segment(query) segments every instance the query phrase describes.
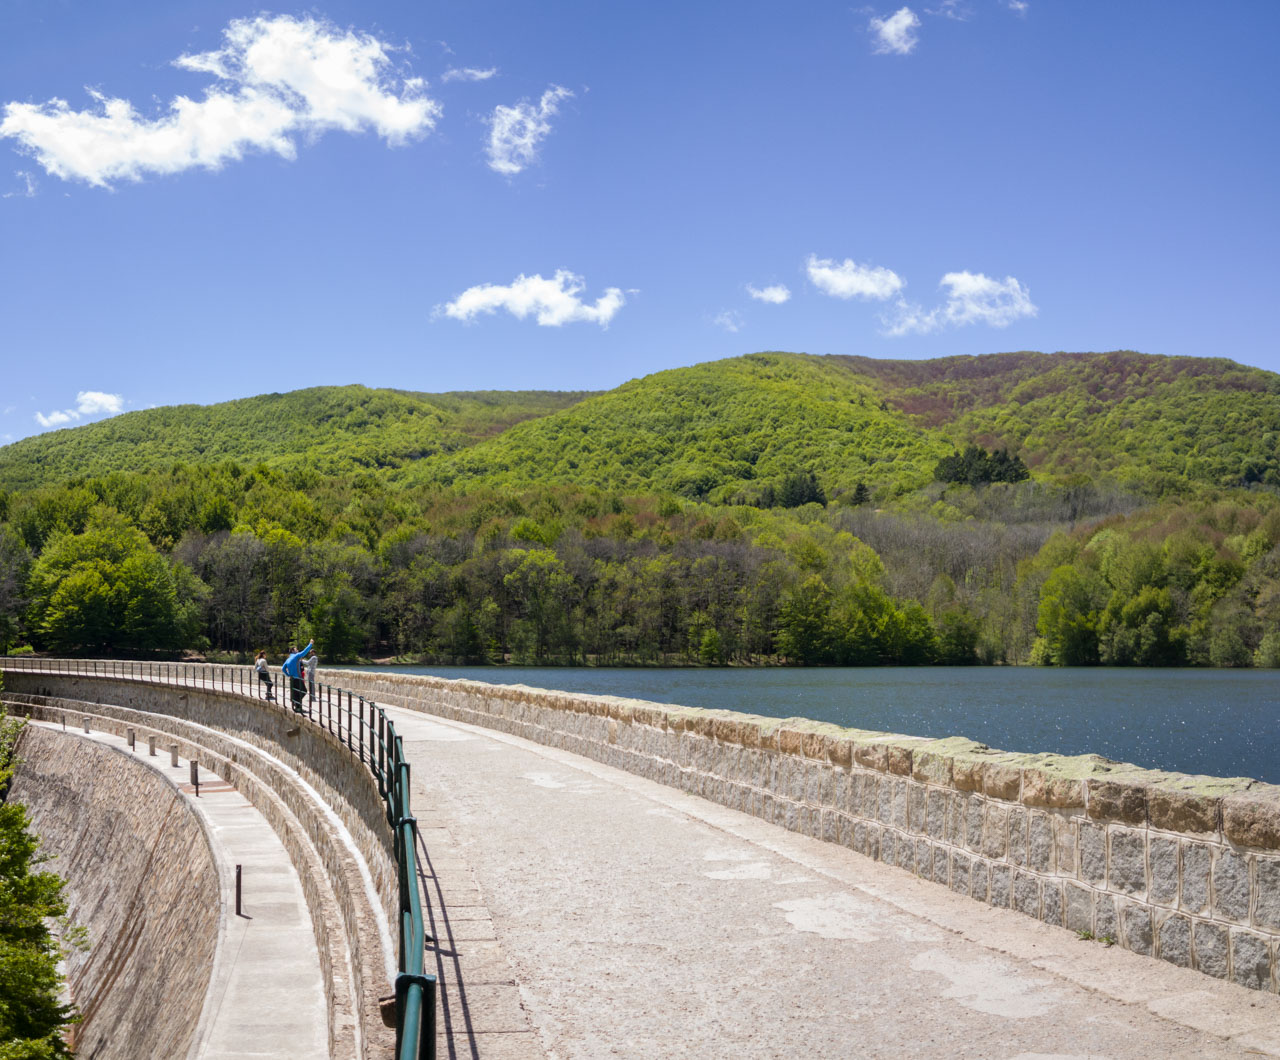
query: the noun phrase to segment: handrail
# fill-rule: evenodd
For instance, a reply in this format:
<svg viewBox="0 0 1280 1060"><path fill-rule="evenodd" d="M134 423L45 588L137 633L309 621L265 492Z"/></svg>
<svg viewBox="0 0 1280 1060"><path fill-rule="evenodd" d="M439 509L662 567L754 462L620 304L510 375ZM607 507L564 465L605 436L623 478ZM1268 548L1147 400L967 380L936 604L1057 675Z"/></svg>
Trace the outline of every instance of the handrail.
<svg viewBox="0 0 1280 1060"><path fill-rule="evenodd" d="M280 695L273 697L283 708L286 688L290 693L290 705L295 713L335 736L372 774L385 807L392 834L399 889L399 971L395 981L396 1060L435 1060L437 979L425 971L426 934L416 856L417 822L410 809L410 764L404 757L403 742L383 707L348 690L317 682L313 688L304 685L299 697L297 686L279 672L271 674ZM192 663L109 660L82 660L46 657L14 656L0 658L0 669L110 678L123 677L262 698L267 690L251 666Z"/></svg>

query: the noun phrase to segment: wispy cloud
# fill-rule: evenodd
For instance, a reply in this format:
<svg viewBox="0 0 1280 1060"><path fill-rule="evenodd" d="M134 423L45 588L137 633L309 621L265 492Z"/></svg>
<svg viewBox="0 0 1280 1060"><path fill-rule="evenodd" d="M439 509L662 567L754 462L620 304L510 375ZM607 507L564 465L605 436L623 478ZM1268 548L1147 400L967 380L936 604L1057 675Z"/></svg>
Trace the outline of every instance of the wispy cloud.
<svg viewBox="0 0 1280 1060"><path fill-rule="evenodd" d="M899 336L911 333L929 333L948 327L982 323L1002 329L1020 318L1037 316L1038 307L1032 303L1028 289L1011 275L1001 281L982 274L962 271L945 274L939 285L948 292L945 304L926 311L918 304L900 300L893 311L882 318L883 333L890 336Z"/></svg>
<svg viewBox="0 0 1280 1060"><path fill-rule="evenodd" d="M843 299L858 298L874 300L886 300L901 290L905 283L893 270L878 266L860 265L848 258L839 264L831 259L820 259L811 254L807 261L807 271L810 281L825 294Z"/></svg>
<svg viewBox="0 0 1280 1060"><path fill-rule="evenodd" d="M552 85L543 93L537 107L525 100L512 107L501 105L496 106L490 121L490 133L488 153L490 168L506 175L517 174L536 160L538 145L551 131L550 119L556 115L560 102L573 96L572 92L558 85Z"/></svg>
<svg viewBox="0 0 1280 1060"><path fill-rule="evenodd" d="M972 15L972 10L959 0L942 0L937 8L925 8L923 13L936 17L942 17L957 21L967 21Z"/></svg>
<svg viewBox="0 0 1280 1060"><path fill-rule="evenodd" d="M1025 0L1007 0L1007 5L1008 9L1020 15L1024 14L1029 10L1030 4Z"/></svg>
<svg viewBox="0 0 1280 1060"><path fill-rule="evenodd" d="M45 428L55 427L78 421L83 417L103 414L114 415L123 411L123 399L121 395L97 391L81 391L77 393L75 407L61 410L54 410L47 414L36 412L34 416L36 422Z"/></svg>
<svg viewBox="0 0 1280 1060"><path fill-rule="evenodd" d="M758 288L748 283L745 288L752 299L771 304L783 304L791 298L791 291L784 285L779 284Z"/></svg>
<svg viewBox="0 0 1280 1060"><path fill-rule="evenodd" d="M6 198L21 197L30 198L35 196L37 186L32 174L29 171L17 170L14 175L22 182L23 186L22 190L6 192L0 198Z"/></svg>
<svg viewBox="0 0 1280 1060"><path fill-rule="evenodd" d="M915 48L918 42L917 30L921 24L920 19L910 8L905 6L886 18L871 17L869 27L875 36L874 53L879 54L907 55Z"/></svg>
<svg viewBox="0 0 1280 1060"><path fill-rule="evenodd" d="M12 138L52 176L102 186L155 174L172 174L192 168L217 169L251 151L273 152L290 160L296 156L296 141L334 130L354 133L372 130L393 146L431 131L442 111L439 104L427 96L422 78L396 76L392 70L392 46L373 37L310 18L260 17L232 21L225 30L222 49L179 57L172 64L183 70L210 75L217 80L199 101L178 95L160 117L144 118L129 101L88 89L95 106L76 111L58 97L40 104L11 102L4 106L0 137Z"/></svg>
<svg viewBox="0 0 1280 1060"><path fill-rule="evenodd" d="M466 81L474 82L487 80L493 78L499 72L497 67L484 69L474 68L456 68L450 67L441 76L441 82Z"/></svg>
<svg viewBox="0 0 1280 1060"><path fill-rule="evenodd" d="M626 301L620 288L611 287L593 304L584 302L580 296L585 289L584 278L566 270L557 270L552 278L543 278L539 273L529 277L522 274L510 285L485 284L469 288L452 301L437 308L436 314L467 322L482 314L492 314L501 308L521 320L533 314L539 325L557 327L567 323L592 322L606 327Z"/></svg>
<svg viewBox="0 0 1280 1060"><path fill-rule="evenodd" d="M744 323L742 315L733 310L723 310L713 318L713 323L718 327L730 333L736 333L740 331Z"/></svg>

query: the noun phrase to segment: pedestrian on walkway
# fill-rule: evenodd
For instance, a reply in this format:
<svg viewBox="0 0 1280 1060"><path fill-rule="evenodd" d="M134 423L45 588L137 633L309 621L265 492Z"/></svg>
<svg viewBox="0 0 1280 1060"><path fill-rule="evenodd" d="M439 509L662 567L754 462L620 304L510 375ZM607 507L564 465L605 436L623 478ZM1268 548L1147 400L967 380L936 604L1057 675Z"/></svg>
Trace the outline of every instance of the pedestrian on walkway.
<svg viewBox="0 0 1280 1060"><path fill-rule="evenodd" d="M310 701L314 702L316 697L316 674L318 663L318 657L313 649L305 661L305 672Z"/></svg>
<svg viewBox="0 0 1280 1060"><path fill-rule="evenodd" d="M273 685L264 651L259 651L254 666L258 676L260 688L265 687L265 699L274 702L275 698Z"/></svg>
<svg viewBox="0 0 1280 1060"><path fill-rule="evenodd" d="M306 688L301 669L301 660L312 649L313 645L310 641L301 651L293 650L282 666L282 671L290 678L290 687L292 708L295 713L303 713L302 703L306 693Z"/></svg>

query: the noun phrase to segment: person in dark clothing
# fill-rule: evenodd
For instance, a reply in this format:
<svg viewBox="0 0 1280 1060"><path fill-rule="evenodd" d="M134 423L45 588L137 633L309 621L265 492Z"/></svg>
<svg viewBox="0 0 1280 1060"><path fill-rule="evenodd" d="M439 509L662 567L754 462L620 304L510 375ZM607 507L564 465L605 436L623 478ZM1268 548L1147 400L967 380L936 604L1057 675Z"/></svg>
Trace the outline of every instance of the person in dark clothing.
<svg viewBox="0 0 1280 1060"><path fill-rule="evenodd" d="M260 688L265 688L265 700L274 701L274 686L269 672L268 665L264 652L260 651L257 656L254 667L258 677Z"/></svg>

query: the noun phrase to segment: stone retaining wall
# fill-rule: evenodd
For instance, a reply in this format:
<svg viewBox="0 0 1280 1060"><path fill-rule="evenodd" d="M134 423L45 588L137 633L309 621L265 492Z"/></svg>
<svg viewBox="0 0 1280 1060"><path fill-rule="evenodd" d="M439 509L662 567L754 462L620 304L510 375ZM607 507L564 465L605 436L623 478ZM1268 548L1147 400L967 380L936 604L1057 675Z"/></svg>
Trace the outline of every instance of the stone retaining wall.
<svg viewBox="0 0 1280 1060"><path fill-rule="evenodd" d="M325 976L331 1057L388 1056L395 1034L384 1025L378 999L391 992L392 967L368 902L360 870L319 803L279 763L284 760L314 786L351 835L373 878L383 907L395 892L395 869L390 850L390 835L380 808L376 822L385 837L368 825L369 802L382 806L371 777L330 734L311 726L298 726L296 716L274 707L227 694L127 680L9 672L5 675L6 697L32 716L57 720L67 710L69 724L77 724L84 711L92 716L94 727L123 736L128 728L135 728L142 743L154 731L163 745L178 744L180 754L235 785L276 830L300 875ZM246 749L227 736L250 742L254 749Z"/></svg>
<svg viewBox="0 0 1280 1060"><path fill-rule="evenodd" d="M162 776L111 749L55 731L28 726L19 738L19 763L9 796L26 804L43 852L55 855L51 868L67 880L66 894L73 922L90 928L90 949L72 952L67 961L68 982L84 1021L74 1028L76 1054L101 1060L185 1056L198 1026L214 962L220 922L220 882L202 820Z"/></svg>
<svg viewBox="0 0 1280 1060"><path fill-rule="evenodd" d="M1243 778L1223 779L1146 770L1097 757L1006 753L960 738L934 740L846 729L800 719L781 720L731 712L672 707L639 701L407 675L328 670L322 678L374 700L500 730L591 758L887 862L981 902L1003 907L1255 989L1277 992L1280 955L1280 788Z"/></svg>

